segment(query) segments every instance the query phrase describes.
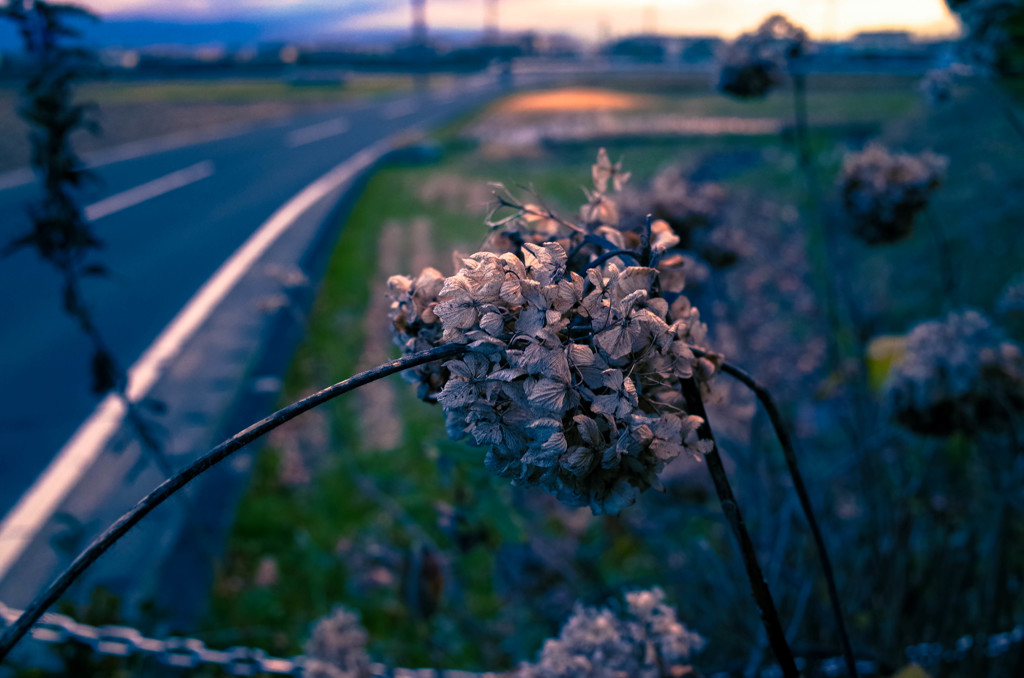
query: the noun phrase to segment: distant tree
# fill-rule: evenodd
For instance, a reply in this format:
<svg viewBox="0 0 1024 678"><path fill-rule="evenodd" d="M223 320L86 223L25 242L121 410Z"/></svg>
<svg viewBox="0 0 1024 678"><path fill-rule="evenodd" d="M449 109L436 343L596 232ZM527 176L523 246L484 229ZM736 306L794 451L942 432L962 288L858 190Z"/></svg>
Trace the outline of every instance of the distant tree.
<svg viewBox="0 0 1024 678"><path fill-rule="evenodd" d="M967 33L966 42L972 58L988 65L999 76L1024 76L1024 0L945 0L951 10L958 15Z"/></svg>

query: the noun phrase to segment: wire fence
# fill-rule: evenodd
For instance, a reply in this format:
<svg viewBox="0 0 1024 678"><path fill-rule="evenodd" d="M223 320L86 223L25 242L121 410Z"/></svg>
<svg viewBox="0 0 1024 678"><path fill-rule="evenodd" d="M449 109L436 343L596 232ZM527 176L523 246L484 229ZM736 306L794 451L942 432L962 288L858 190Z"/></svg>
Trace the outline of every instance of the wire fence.
<svg viewBox="0 0 1024 678"><path fill-rule="evenodd" d="M285 658L272 657L261 649L239 646L218 650L208 648L200 639L183 637L149 638L133 627L116 625L95 626L81 623L66 615L51 612L45 614L29 633L34 640L50 644L75 642L88 646L99 655L119 657L150 656L161 664L186 670L206 665L218 666L231 676L254 676L262 674L304 676L305 656ZM926 668L962 662L971 658L983 657L994 659L1007 654L1024 641L1024 624L1019 624L1012 629L994 634L965 635L948 645L933 642L916 644L905 648L906 660ZM455 670L392 668L376 662L369 667L373 678L500 678L510 673L474 672ZM824 676L844 676L847 670L841 656L815 662L817 671ZM22 612L0 603L0 626L12 625ZM858 660L857 669L860 676L878 676L880 670L876 661ZM758 678L781 678L781 670L772 665L758 673ZM732 678L743 673L712 672L708 678ZM798 669L804 670L810 662L804 658L797 658Z"/></svg>

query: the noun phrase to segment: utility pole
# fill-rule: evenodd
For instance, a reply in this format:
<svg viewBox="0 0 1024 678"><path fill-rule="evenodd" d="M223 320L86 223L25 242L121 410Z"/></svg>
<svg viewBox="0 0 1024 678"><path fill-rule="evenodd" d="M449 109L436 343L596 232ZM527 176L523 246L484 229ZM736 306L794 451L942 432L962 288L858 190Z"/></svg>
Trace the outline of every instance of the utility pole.
<svg viewBox="0 0 1024 678"><path fill-rule="evenodd" d="M415 63L413 67L415 88L419 93L427 90L429 76L427 72L428 65L427 42L426 0L412 0L412 45Z"/></svg>
<svg viewBox="0 0 1024 678"><path fill-rule="evenodd" d="M412 44L416 47L421 48L427 45L426 1L427 0L412 0Z"/></svg>
<svg viewBox="0 0 1024 678"><path fill-rule="evenodd" d="M484 35L485 43L492 45L497 43L499 34L498 19L498 0L484 0L485 4L485 12Z"/></svg>
<svg viewBox="0 0 1024 678"><path fill-rule="evenodd" d="M644 7L643 14L643 18L642 33L646 35L655 35L657 32L657 8L653 5L648 5Z"/></svg>

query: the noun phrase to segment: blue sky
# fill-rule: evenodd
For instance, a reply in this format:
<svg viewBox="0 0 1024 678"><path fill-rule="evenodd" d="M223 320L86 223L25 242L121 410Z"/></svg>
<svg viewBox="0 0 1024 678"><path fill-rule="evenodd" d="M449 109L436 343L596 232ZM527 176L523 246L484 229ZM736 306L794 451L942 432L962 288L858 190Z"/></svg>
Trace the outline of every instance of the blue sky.
<svg viewBox="0 0 1024 678"><path fill-rule="evenodd" d="M863 29L903 28L929 35L949 35L958 28L942 0L499 0L500 25L511 30L537 29L572 33L588 39L603 33L614 35L636 32L653 23L663 33L692 34L715 33L730 36L752 27L769 14L779 10L820 37L845 36ZM124 17L142 17L199 23L229 20L262 24L313 19L322 33L399 28L409 25L410 0L84 0L84 4L103 14ZM428 22L434 27L475 30L483 25L485 0L427 0Z"/></svg>

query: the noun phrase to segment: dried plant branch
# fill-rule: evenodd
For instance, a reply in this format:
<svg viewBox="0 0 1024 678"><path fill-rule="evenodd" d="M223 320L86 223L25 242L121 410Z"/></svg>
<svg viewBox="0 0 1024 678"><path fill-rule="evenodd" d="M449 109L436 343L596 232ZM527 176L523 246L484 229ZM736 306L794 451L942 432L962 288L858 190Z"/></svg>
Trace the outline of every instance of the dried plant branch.
<svg viewBox="0 0 1024 678"><path fill-rule="evenodd" d="M825 578L835 621L842 645L844 659L849 675L853 678L857 676L856 661L845 623L833 569L821 531L797 460L794 443L780 412L768 389L757 381L747 372L723 360L719 365L719 369L743 384L755 394L767 413L783 452L789 472L805 516L813 536L821 565ZM705 358L706 353L698 349L692 349L695 354Z"/></svg>
<svg viewBox="0 0 1024 678"><path fill-rule="evenodd" d="M98 56L79 44L80 34L69 20L97 20L92 14L75 6L41 1L13 0L0 8L0 18L13 22L22 37L25 51L35 64L21 92L23 102L18 113L31 128L31 164L43 189L43 196L28 205L32 230L0 248L0 256L6 256L24 248L32 248L60 274L64 310L92 343L92 390L97 396L111 391L125 406L127 420L136 433L144 451L149 454L164 477L173 476L173 468L138 405L127 393L127 372L116 359L94 319L82 290L82 281L88 276L107 275L107 268L89 258L103 246L76 195L76 189L92 176L76 153L72 140L76 129L98 132L99 126L91 117L94 105L74 103L75 86L98 65ZM212 544L186 494L177 497L190 521L200 527L201 545L213 556Z"/></svg>
<svg viewBox="0 0 1024 678"><path fill-rule="evenodd" d="M739 544L748 578L756 604L770 644L785 678L798 678L799 673L783 627L762 570L751 538L747 529L720 456L702 399L699 385L692 377L682 381L682 391L689 412L703 419L703 423L697 431L699 439L711 442L713 447L704 457L711 475L722 509Z"/></svg>
<svg viewBox="0 0 1024 678"><path fill-rule="evenodd" d="M468 350L465 345L452 343L400 358L363 372L285 407L254 424L222 443L181 471L164 482L140 501L99 536L43 591L11 626L0 637L0 663L2 663L14 646L51 605L55 603L78 577L149 513L192 480L248 444L301 414L338 396L392 374L426 363L458 356Z"/></svg>

